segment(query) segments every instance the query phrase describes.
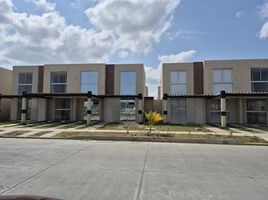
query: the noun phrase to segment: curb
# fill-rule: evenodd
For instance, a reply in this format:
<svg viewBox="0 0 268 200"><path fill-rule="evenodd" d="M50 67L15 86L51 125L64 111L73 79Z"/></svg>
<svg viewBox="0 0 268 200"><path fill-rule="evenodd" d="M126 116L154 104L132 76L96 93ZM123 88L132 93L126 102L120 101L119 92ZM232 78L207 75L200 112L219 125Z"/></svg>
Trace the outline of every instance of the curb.
<svg viewBox="0 0 268 200"><path fill-rule="evenodd" d="M115 141L121 141L142 142L148 142L169 143L185 143L190 144L188 143L195 144L210 144L231 145L240 145L261 146L268 146L268 143L242 143L238 140L231 139L227 140L221 140L223 139L216 140L196 139L190 139L184 138L186 139L180 138L170 138L150 137L152 138L146 137L139 137L135 136L131 137L105 136L75 136L66 138L52 137L28 137L4 136L0 136L0 139L3 138L26 139L35 139L56 140L84 140Z"/></svg>

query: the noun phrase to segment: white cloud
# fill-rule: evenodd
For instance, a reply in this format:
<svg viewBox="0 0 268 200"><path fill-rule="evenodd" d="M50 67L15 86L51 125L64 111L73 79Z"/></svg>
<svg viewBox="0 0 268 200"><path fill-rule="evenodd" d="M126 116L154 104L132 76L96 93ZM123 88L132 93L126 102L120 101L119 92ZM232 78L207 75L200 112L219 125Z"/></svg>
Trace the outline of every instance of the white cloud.
<svg viewBox="0 0 268 200"><path fill-rule="evenodd" d="M163 63L169 63L182 62L186 61L190 59L195 55L196 51L194 50L188 50L190 51L181 52L177 54L165 55L159 56L158 59Z"/></svg>
<svg viewBox="0 0 268 200"><path fill-rule="evenodd" d="M118 55L120 58L124 58L128 56L129 52L128 54L128 51L123 51L123 50L119 52Z"/></svg>
<svg viewBox="0 0 268 200"><path fill-rule="evenodd" d="M51 11L55 10L56 6L56 4L48 1L49 0L25 0L28 2L34 3L36 6L40 8L45 10L46 11Z"/></svg>
<svg viewBox="0 0 268 200"><path fill-rule="evenodd" d="M268 38L268 22L266 22L261 29L259 35L259 37L263 39Z"/></svg>
<svg viewBox="0 0 268 200"><path fill-rule="evenodd" d="M268 18L268 1L266 2L261 6L260 11L260 15L263 19L267 20ZM264 39L268 38L268 20L262 27L258 35L259 35L259 38Z"/></svg>
<svg viewBox="0 0 268 200"><path fill-rule="evenodd" d="M166 30L171 26L173 18L173 13L175 9L179 4L181 0L146 0L148 1L140 0L100 0L95 6L88 9L85 12L88 17L90 22L101 30L105 30L113 33L117 39L118 44L117 45L123 48L127 48L134 52L147 52L151 50L153 44L158 43L161 37Z"/></svg>
<svg viewBox="0 0 268 200"><path fill-rule="evenodd" d="M115 47L115 39L113 35L106 31L97 31L93 29L86 29L79 26L67 25L65 18L55 11L48 12L41 15L31 15L24 13L15 12L12 5L12 1L8 0L0 0L1 8L2 6L6 9L0 13L0 37L1 35L0 46L1 51L0 58L0 64L3 65L11 66L15 64L33 64L52 63L81 62L104 62L117 50Z"/></svg>
<svg viewBox="0 0 268 200"><path fill-rule="evenodd" d="M0 53L0 65L9 66L17 64L65 63L70 62L107 62L113 53L123 57L127 56L130 52L135 53L139 52L144 53L148 52L154 44L158 42L167 29L171 26L173 17L172 15L175 9L179 4L181 0L149 0L144 2L143 0L103 0L95 1L95 5L85 11L90 21L96 28L84 28L77 26L67 24L66 20L56 9L56 4L51 1L45 0L26 0L43 9L43 13L39 15L18 12L13 5L12 0L0 0Z"/></svg>
<svg viewBox="0 0 268 200"><path fill-rule="evenodd" d="M169 63L184 62L189 61L193 58L196 53L196 51L194 50L191 50L187 51L179 52L178 54L164 55L158 57L160 63L157 68L149 67L145 67L146 75L146 79L147 77L146 83L149 89L149 95L157 97L158 91L158 87L160 84L160 79L162 63Z"/></svg>

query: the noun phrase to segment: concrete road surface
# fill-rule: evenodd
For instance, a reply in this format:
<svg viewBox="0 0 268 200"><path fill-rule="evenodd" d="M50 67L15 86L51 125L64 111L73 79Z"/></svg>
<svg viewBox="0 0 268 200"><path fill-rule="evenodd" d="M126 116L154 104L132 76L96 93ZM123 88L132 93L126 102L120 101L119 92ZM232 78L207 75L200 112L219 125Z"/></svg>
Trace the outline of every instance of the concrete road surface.
<svg viewBox="0 0 268 200"><path fill-rule="evenodd" d="M19 195L26 194L47 196L71 200L112 200L116 199L125 200L134 200L139 199L150 200L195 200L199 199L210 200L268 200L268 147L252 146L238 146L158 143L118 142L76 141L60 140L0 139L0 195L14 194Z"/></svg>

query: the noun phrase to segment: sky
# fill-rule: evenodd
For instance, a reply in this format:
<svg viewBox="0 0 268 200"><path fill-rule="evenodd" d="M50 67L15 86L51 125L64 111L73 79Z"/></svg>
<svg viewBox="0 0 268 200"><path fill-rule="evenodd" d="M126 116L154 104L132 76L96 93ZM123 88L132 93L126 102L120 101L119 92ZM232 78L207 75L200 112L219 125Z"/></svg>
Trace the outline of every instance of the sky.
<svg viewBox="0 0 268 200"><path fill-rule="evenodd" d="M237 59L268 58L268 0L130 0L0 0L0 66L10 69L15 65L27 65L57 63L142 63L145 67L150 96L156 96L159 83L161 63L170 62L179 62L228 59Z"/></svg>

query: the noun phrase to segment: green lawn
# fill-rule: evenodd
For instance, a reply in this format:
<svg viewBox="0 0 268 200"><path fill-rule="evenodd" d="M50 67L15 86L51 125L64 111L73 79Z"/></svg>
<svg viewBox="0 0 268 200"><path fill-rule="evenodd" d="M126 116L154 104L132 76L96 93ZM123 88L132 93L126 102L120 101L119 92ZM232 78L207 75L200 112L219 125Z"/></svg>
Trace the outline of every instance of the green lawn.
<svg viewBox="0 0 268 200"><path fill-rule="evenodd" d="M23 127L20 128L29 127L36 127L50 123L48 122L35 122L33 123L32 123L27 124Z"/></svg>
<svg viewBox="0 0 268 200"><path fill-rule="evenodd" d="M229 127L234 128L235 128L241 131L252 132L252 133L257 132L245 126L237 125L229 125Z"/></svg>
<svg viewBox="0 0 268 200"><path fill-rule="evenodd" d="M0 125L8 125L15 124L19 124L19 122L17 121L0 121Z"/></svg>
<svg viewBox="0 0 268 200"><path fill-rule="evenodd" d="M63 129L74 128L82 125L86 123L82 121L78 121L80 122L65 123L67 124L64 126L58 127L61 129Z"/></svg>
<svg viewBox="0 0 268 200"><path fill-rule="evenodd" d="M251 127L258 130L263 131L264 131L268 132L268 126L266 125L258 125L254 126L250 126L249 129ZM260 131L260 133L261 133L261 132Z"/></svg>

